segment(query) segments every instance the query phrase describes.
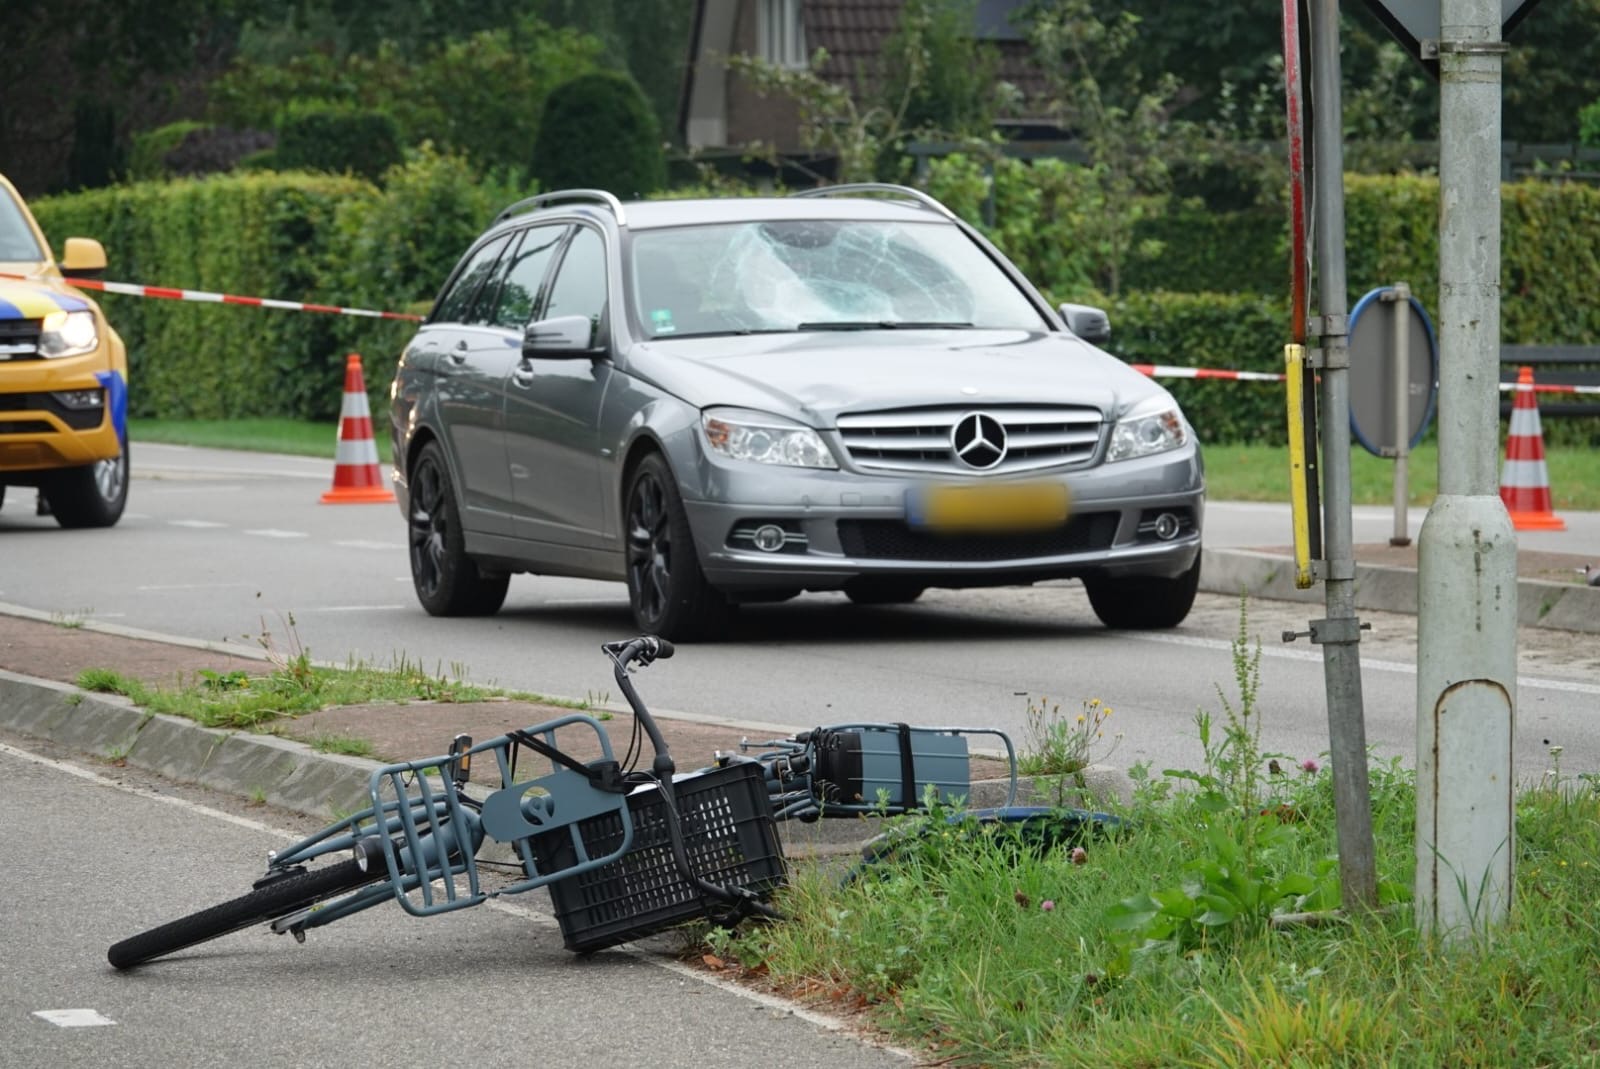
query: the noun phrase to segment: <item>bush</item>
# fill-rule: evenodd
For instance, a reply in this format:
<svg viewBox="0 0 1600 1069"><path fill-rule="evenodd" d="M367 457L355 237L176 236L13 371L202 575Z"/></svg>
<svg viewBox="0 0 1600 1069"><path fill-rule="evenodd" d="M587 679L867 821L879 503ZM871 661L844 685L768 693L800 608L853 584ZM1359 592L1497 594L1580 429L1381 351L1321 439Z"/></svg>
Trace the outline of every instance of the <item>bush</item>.
<svg viewBox="0 0 1600 1069"><path fill-rule="evenodd" d="M211 129L208 124L190 120L185 120L171 123L135 134L132 139L129 157L129 178L135 181L153 180L170 176L171 171L166 162L167 155L179 146L190 133Z"/></svg>
<svg viewBox="0 0 1600 1069"><path fill-rule="evenodd" d="M321 104L288 108L278 122L278 140L274 160L275 167L286 170L307 170L355 174L376 182L386 170L402 162L399 129L393 118L384 112Z"/></svg>
<svg viewBox="0 0 1600 1069"><path fill-rule="evenodd" d="M352 178L298 174L262 174L127 185L38 200L33 206L41 225L56 241L75 234L97 237L107 248L109 277L148 284L325 303L345 303L325 286L331 267L341 256L334 219L344 201L378 196L372 185ZM130 410L134 416L165 418L221 418L251 416L330 418L339 410L343 356L334 343L334 316L105 295L106 314L127 343L131 378Z"/></svg>
<svg viewBox="0 0 1600 1069"><path fill-rule="evenodd" d="M547 99L533 153L531 172L543 189L593 188L607 190L624 199L647 195L665 185L665 161L653 112L638 86L628 75L612 72L596 72L576 77L553 90Z"/></svg>

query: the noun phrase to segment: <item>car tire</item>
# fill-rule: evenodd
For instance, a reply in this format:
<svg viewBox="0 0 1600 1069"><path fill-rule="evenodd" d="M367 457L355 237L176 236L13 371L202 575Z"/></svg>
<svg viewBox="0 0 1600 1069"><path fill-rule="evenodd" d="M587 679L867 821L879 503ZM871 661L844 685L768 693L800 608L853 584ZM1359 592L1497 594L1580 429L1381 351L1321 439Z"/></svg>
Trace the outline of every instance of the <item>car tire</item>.
<svg viewBox="0 0 1600 1069"><path fill-rule="evenodd" d="M907 604L914 602L924 593L926 588L919 584L889 580L856 580L845 584L844 593L856 605L884 605Z"/></svg>
<svg viewBox="0 0 1600 1069"><path fill-rule="evenodd" d="M510 574L485 572L466 552L458 505L444 455L435 442L425 443L409 473L409 553L413 583L420 604L432 616L482 616L496 613L506 598Z"/></svg>
<svg viewBox="0 0 1600 1069"><path fill-rule="evenodd" d="M1085 585L1093 611L1106 627L1118 630L1159 630L1173 628L1182 623L1191 609L1197 594L1201 563L1198 553L1193 565L1179 576L1168 578L1140 577L1087 577Z"/></svg>
<svg viewBox="0 0 1600 1069"><path fill-rule="evenodd" d="M125 433L121 438L119 456L53 473L42 488L50 510L60 527L70 529L108 527L115 525L123 514L128 492L129 470L129 448Z"/></svg>
<svg viewBox="0 0 1600 1069"><path fill-rule="evenodd" d="M635 623L642 631L676 641L714 640L725 636L735 609L724 595L706 581L697 556L690 528L673 473L658 453L644 457L630 476L625 501L625 557L627 588Z"/></svg>

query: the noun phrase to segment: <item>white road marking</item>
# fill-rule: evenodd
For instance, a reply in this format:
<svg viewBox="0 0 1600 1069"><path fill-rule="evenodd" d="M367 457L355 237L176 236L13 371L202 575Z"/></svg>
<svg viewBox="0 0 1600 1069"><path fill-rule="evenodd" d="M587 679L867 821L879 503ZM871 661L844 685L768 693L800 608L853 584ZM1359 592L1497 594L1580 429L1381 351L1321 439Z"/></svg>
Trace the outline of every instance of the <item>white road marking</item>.
<svg viewBox="0 0 1600 1069"><path fill-rule="evenodd" d="M224 821L247 829L272 835L291 842L301 837L262 823L233 815L189 800L147 790L114 781L82 767L38 755L0 742L0 753L48 767L100 786L131 794L153 801L171 805L198 814Z"/></svg>
<svg viewBox="0 0 1600 1069"><path fill-rule="evenodd" d="M1221 651L1231 651L1232 645L1229 641L1192 636L1121 632L1121 637L1136 639L1140 641L1192 647ZM1600 685L1576 681L1525 676L1518 675L1518 687L1600 696ZM1276 648L1263 645L1260 650L1264 657L1286 660L1321 663L1324 657L1320 651ZM1361 668L1412 675L1418 672L1414 664L1366 658L1360 660Z"/></svg>
<svg viewBox="0 0 1600 1069"><path fill-rule="evenodd" d="M115 1021L89 1008L77 1008L34 1011L33 1015L60 1027L85 1027L115 1025Z"/></svg>
<svg viewBox="0 0 1600 1069"><path fill-rule="evenodd" d="M136 591L145 592L195 590L231 588L249 588L257 584L241 582L219 582L217 583L162 584L141 585L136 587Z"/></svg>
<svg viewBox="0 0 1600 1069"><path fill-rule="evenodd" d="M196 520L170 520L167 525L178 527L199 529L226 528L228 524L216 521Z"/></svg>
<svg viewBox="0 0 1600 1069"><path fill-rule="evenodd" d="M333 543L337 546L348 548L378 550L399 550L407 548L403 543L362 540L343 540Z"/></svg>
<svg viewBox="0 0 1600 1069"><path fill-rule="evenodd" d="M266 529L246 529L244 533L256 536L283 539L309 538L308 532L268 528Z"/></svg>
<svg viewBox="0 0 1600 1069"><path fill-rule="evenodd" d="M328 472L315 473L308 471L277 468L247 468L214 467L194 465L162 465L142 464L135 468L133 473L136 477L143 474L166 473L242 476L272 477L322 480L328 478Z"/></svg>

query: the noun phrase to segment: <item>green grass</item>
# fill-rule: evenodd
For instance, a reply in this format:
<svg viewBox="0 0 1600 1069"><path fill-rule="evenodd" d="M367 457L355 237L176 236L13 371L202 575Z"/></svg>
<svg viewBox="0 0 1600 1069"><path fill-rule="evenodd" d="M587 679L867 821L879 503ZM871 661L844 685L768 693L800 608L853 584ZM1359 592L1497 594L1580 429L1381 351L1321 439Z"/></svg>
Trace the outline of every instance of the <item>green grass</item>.
<svg viewBox="0 0 1600 1069"><path fill-rule="evenodd" d="M1205 447L1207 496L1214 500L1287 501L1289 459L1286 448L1254 445L1217 445ZM1554 509L1600 510L1600 450L1577 446L1548 447L1546 452ZM1352 493L1355 504L1387 505L1393 502L1394 461L1374 457L1362 448L1352 449ZM1437 445L1425 441L1408 461L1408 498L1412 505L1430 505L1437 493Z"/></svg>
<svg viewBox="0 0 1600 1069"><path fill-rule="evenodd" d="M309 738L306 743L316 752L358 757L370 757L374 752L374 745L368 740L352 736L327 733L319 733Z"/></svg>
<svg viewBox="0 0 1600 1069"><path fill-rule="evenodd" d="M334 706L422 701L454 703L507 698L579 709L586 708L586 703L544 698L539 695L476 685L425 668L401 655L387 668L354 660L341 670L316 666L304 654L263 664L258 674L200 672L193 679L168 687L141 682L109 669L93 668L80 673L76 682L84 690L125 695L147 711L187 717L209 727L237 729L261 728L279 719L300 716Z"/></svg>
<svg viewBox="0 0 1600 1069"><path fill-rule="evenodd" d="M900 849L847 884L821 868L801 869L776 903L789 919L710 938L714 958L779 991L859 1007L896 1042L924 1050L931 1064L1094 1067L1571 1066L1600 1063L1600 984L1594 983L1595 902L1600 899L1600 795L1594 778L1553 776L1518 795L1517 883L1511 917L1489 937L1441 947L1413 925L1415 779L1396 762L1372 768L1371 801L1382 910L1353 917L1326 912L1339 899L1333 791L1329 771L1260 749L1259 656L1246 651L1242 618L1234 653L1239 696L1218 716L1195 719L1206 755L1201 770L1151 778L1140 769L1124 820L1043 849L1011 829L948 821L946 812L899 820ZM1285 912L1320 911L1321 925L1276 923Z"/></svg>
<svg viewBox="0 0 1600 1069"><path fill-rule="evenodd" d="M308 423L283 419L254 419L226 421L135 420L130 425L133 440L324 457L331 460L335 454L337 424ZM1288 461L1286 448L1254 445L1210 445L1205 451L1209 497L1214 500L1286 501L1288 497ZM1578 446L1547 445L1547 461L1555 509L1600 510L1600 450ZM1393 463L1356 448L1352 450L1352 491L1356 504L1385 505L1393 503ZM1430 505L1437 490L1437 448L1434 442L1422 443L1409 461L1409 500L1412 505ZM390 462L390 444L387 434L374 433L381 463Z"/></svg>
<svg viewBox="0 0 1600 1069"><path fill-rule="evenodd" d="M130 437L136 443L140 441L202 447L334 458L339 427L337 419L324 424L284 419L256 418L223 421L132 419L129 424ZM381 463L388 463L390 455L389 437L375 420L374 436Z"/></svg>

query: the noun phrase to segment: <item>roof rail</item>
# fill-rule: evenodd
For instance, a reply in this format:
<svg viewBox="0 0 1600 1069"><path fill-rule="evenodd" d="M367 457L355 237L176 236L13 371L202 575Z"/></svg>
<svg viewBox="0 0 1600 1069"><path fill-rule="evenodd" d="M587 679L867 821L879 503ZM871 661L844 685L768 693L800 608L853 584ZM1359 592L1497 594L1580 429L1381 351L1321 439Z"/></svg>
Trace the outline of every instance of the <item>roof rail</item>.
<svg viewBox="0 0 1600 1069"><path fill-rule="evenodd" d="M909 186L887 183L866 182L827 186L797 192L790 195L797 197L826 197L864 193L892 194L904 199L912 200L953 220L957 218L952 211L935 198L923 191Z"/></svg>
<svg viewBox="0 0 1600 1069"><path fill-rule="evenodd" d="M513 217L539 208L566 201L576 201L603 204L612 212L619 228L627 225L623 206L619 199L609 192L592 189L574 189L536 195L516 202L500 212L493 220L496 224Z"/></svg>

